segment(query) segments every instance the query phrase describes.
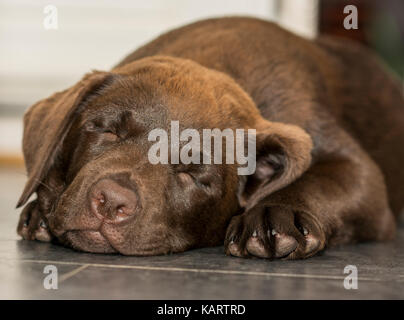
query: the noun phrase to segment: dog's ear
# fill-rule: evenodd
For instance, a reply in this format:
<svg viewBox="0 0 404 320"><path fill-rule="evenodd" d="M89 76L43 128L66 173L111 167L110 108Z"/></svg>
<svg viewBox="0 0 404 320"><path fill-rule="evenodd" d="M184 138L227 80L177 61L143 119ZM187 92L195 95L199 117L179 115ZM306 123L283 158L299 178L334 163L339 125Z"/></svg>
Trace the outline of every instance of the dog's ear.
<svg viewBox="0 0 404 320"><path fill-rule="evenodd" d="M68 89L54 94L48 98L40 101L32 106L26 113L24 119L23 150L28 179L23 192L17 204L17 207L24 205L29 198L37 189L39 185L51 167L57 155L61 148L61 145L69 129L75 114L79 111L78 108L84 100L103 86L113 75L110 73L95 71L84 76L82 80L75 85Z"/></svg>
<svg viewBox="0 0 404 320"><path fill-rule="evenodd" d="M249 208L257 203L262 199L276 191L288 185L302 175L309 168L311 161L311 152L313 148L313 144L311 138L304 130L297 126L281 123L264 121L257 129L256 140L256 170L252 175L244 176L240 179L240 184L238 196L239 202L241 207Z"/></svg>

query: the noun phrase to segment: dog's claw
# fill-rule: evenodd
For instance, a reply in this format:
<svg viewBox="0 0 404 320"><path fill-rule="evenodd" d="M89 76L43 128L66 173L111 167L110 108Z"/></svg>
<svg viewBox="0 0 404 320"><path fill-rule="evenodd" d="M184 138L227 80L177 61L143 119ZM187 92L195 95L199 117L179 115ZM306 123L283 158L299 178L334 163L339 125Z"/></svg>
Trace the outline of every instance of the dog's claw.
<svg viewBox="0 0 404 320"><path fill-rule="evenodd" d="M36 240L44 242L50 242L52 239L52 235L44 219L42 219L40 211L38 209L37 202L33 201L26 206L20 215L20 221L17 228L17 232L23 239L28 240Z"/></svg>
<svg viewBox="0 0 404 320"><path fill-rule="evenodd" d="M320 231L313 222L300 212L278 206L269 207L258 206L248 212L233 218L228 228L228 243L226 249L226 253L238 257L254 257L274 259L295 259L306 258L312 256L324 248L324 242L321 241L322 235ZM264 228L265 232L261 232L263 226L271 226L268 228Z"/></svg>

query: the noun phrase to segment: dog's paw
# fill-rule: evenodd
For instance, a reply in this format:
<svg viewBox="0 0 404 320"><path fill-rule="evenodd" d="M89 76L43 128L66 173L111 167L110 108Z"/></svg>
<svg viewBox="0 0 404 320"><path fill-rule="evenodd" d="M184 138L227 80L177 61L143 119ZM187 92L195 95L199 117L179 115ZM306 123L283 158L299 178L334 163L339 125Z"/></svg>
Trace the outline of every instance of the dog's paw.
<svg viewBox="0 0 404 320"><path fill-rule="evenodd" d="M325 237L313 217L301 212L296 212L288 208L276 206L268 207L262 206L258 206L240 215L233 217L228 227L225 242L225 246L226 254L241 257L249 257L253 256L261 258L271 258L296 259L307 258L312 256L323 249L325 245Z"/></svg>
<svg viewBox="0 0 404 320"><path fill-rule="evenodd" d="M17 228L17 232L23 239L28 240L36 240L44 242L50 242L53 237L49 230L47 225L38 208L37 201L35 200L25 206L20 216L19 222Z"/></svg>

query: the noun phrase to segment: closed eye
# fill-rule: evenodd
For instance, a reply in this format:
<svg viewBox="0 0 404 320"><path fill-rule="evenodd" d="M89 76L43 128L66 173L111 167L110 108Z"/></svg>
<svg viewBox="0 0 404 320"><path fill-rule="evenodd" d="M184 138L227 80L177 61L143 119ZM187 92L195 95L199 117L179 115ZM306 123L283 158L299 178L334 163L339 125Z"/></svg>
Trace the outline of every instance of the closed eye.
<svg viewBox="0 0 404 320"><path fill-rule="evenodd" d="M194 177L189 174L185 172L179 172L178 175L179 180L185 185L187 185L195 183L195 181Z"/></svg>
<svg viewBox="0 0 404 320"><path fill-rule="evenodd" d="M119 136L115 133L111 131L105 131L101 133L103 137L103 139L107 140L108 141L117 141L119 138Z"/></svg>
<svg viewBox="0 0 404 320"><path fill-rule="evenodd" d="M104 141L116 141L119 139L119 135L112 129L108 128L104 128L100 126L98 126L94 123L90 122L85 125L85 129L86 131L95 133L99 134Z"/></svg>
<svg viewBox="0 0 404 320"><path fill-rule="evenodd" d="M181 171L177 173L178 175L179 180L185 185L195 184L196 186L200 188L205 189L210 187L210 183L205 181L198 178L196 173L191 171L185 172L186 171Z"/></svg>

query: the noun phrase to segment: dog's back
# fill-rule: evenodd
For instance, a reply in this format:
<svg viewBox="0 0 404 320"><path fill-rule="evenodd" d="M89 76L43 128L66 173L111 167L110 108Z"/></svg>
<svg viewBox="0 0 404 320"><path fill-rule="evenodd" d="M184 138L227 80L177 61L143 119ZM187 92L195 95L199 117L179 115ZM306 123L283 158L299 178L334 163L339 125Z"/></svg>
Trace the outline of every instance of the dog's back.
<svg viewBox="0 0 404 320"><path fill-rule="evenodd" d="M335 68L338 75L336 85L339 108L337 116L344 128L351 133L378 164L381 168L385 176L390 198L391 207L397 215L404 206L404 100L403 89L393 75L388 73L387 68L383 66L380 60L364 47L350 41L341 39L333 39L324 37L318 40L318 44L329 52L331 56L337 58L339 66Z"/></svg>
<svg viewBox="0 0 404 320"><path fill-rule="evenodd" d="M269 22L250 18L225 18L201 21L178 29L165 34L131 54L117 66L148 56L157 55L168 55L190 59L203 65L229 74L250 94L263 116L271 120L299 125L309 132L315 143L319 146L331 143L326 134L326 127L335 124L343 128L353 136L380 166L385 176L389 194L391 206L396 215L404 206L404 171L402 167L404 162L404 99L399 84L385 71L379 60L364 48L352 42L324 37L314 41L309 41L296 36Z"/></svg>

